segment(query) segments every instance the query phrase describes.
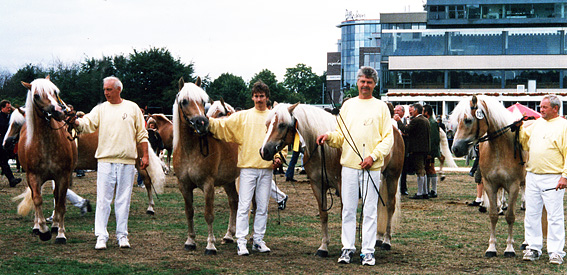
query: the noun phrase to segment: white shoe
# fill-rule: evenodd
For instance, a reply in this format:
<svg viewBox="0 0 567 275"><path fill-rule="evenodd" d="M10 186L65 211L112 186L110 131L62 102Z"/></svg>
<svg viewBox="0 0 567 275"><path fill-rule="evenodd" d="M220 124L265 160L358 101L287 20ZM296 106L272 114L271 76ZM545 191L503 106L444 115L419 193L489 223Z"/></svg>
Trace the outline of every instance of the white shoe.
<svg viewBox="0 0 567 275"><path fill-rule="evenodd" d="M553 264L561 265L563 263L563 259L560 255L556 253L552 253L550 256L550 263Z"/></svg>
<svg viewBox="0 0 567 275"><path fill-rule="evenodd" d="M270 248L267 247L264 241L259 241L261 242L254 242L253 245L252 249L253 251L257 251L261 253L266 253L271 251Z"/></svg>
<svg viewBox="0 0 567 275"><path fill-rule="evenodd" d="M130 248L130 245L127 237L125 236L123 236L118 239L118 243L120 248Z"/></svg>
<svg viewBox="0 0 567 275"><path fill-rule="evenodd" d="M364 254L361 254L361 259L362 257L361 264L363 265L374 266L375 264L375 258L373 253L368 253Z"/></svg>
<svg viewBox="0 0 567 275"><path fill-rule="evenodd" d="M240 256L245 256L249 255L249 252L246 246L246 243L239 243L237 247L237 254Z"/></svg>
<svg viewBox="0 0 567 275"><path fill-rule="evenodd" d="M98 238L95 246L95 250L105 250L107 248L106 243L107 240L102 238Z"/></svg>
<svg viewBox="0 0 567 275"><path fill-rule="evenodd" d="M338 263L347 264L351 263L355 251L350 249L343 249L342 248L341 255L338 260Z"/></svg>
<svg viewBox="0 0 567 275"><path fill-rule="evenodd" d="M533 249L527 249L523 251L525 252L524 253L523 260L526 261L534 261L538 260L540 256L538 251Z"/></svg>

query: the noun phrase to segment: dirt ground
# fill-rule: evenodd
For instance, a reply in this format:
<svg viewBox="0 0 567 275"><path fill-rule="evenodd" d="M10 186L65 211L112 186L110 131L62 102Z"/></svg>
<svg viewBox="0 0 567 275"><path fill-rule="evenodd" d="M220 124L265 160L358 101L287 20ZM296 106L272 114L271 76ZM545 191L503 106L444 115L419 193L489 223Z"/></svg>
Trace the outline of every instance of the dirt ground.
<svg viewBox="0 0 567 275"><path fill-rule="evenodd" d="M283 176L276 176L279 187L290 196L285 211L277 211L277 204L272 200L269 207L270 215L265 240L273 252L266 254L253 253L246 257L236 256L236 244L219 244L226 230L228 207L223 189L217 189L215 204L215 231L218 254L214 256L203 255L206 244L206 228L204 224L202 192L196 189L196 204L195 225L197 229L197 251L185 251L183 247L186 238L187 224L185 219L182 199L175 176L168 175L165 191L156 201L156 216L148 216L145 212L147 201L144 189L134 187L129 226L131 249L119 249L113 240L115 224L112 214L108 227L111 237L106 251L94 251L95 240L93 229L96 194L96 172L89 172L84 178L74 178L73 190L91 201L94 211L82 217L76 207L68 206L66 221L68 244L56 246L53 241L41 242L37 237L30 234L33 224L32 215L23 218L16 215L15 204L8 199L24 191L24 183L10 189L4 176L0 182L0 195L1 217L0 259L6 266L17 257L31 258L41 256L51 260L73 260L81 263L119 265L142 267L150 273L162 273L185 274L189 273L288 274L335 274L376 273L399 274L544 274L565 273L565 268L550 265L545 255L537 262L522 262L520 245L523 241L523 211L516 209L516 222L514 228L515 248L518 256L514 258L504 258L506 234L506 224L502 216L497 227L497 240L498 256L490 259L483 257L488 244L489 215L465 204L475 196L473 179L465 173L448 173L445 181L439 183L439 198L425 200L411 200L403 196L401 202L401 216L393 237L391 251L376 250L376 267L363 267L358 263L340 265L336 263L341 248L340 239L340 201L334 196L334 205L330 212L330 222L329 231L332 239L329 248L330 258L321 258L314 255L320 244L321 236L317 207L310 187L303 175L296 175L297 183L285 182ZM52 195L45 195L44 213L48 215L52 205ZM408 176L411 195L416 191L415 176ZM50 184L44 184L44 194L50 194Z"/></svg>

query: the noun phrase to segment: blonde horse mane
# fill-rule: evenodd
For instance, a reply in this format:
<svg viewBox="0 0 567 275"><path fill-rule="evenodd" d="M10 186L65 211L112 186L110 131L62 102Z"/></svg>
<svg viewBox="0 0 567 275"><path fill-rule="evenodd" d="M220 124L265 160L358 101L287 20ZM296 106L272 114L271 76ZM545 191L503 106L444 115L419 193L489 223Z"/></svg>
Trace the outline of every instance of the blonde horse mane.
<svg viewBox="0 0 567 275"><path fill-rule="evenodd" d="M181 123L178 109L178 102L181 100L186 99L190 101L197 102L209 102L209 97L203 89L193 83L184 83L183 87L178 93L175 101L173 107L173 142L174 152L178 143Z"/></svg>
<svg viewBox="0 0 567 275"><path fill-rule="evenodd" d="M207 117L211 117L216 111L221 111L219 112L224 113L224 108L225 106L228 111L234 114L236 112L234 108L229 104L225 102L224 107L222 104L221 102L217 100L218 101L214 101L207 112Z"/></svg>
<svg viewBox="0 0 567 275"><path fill-rule="evenodd" d="M33 100L35 92L42 97L47 96L50 100L53 105L57 105L58 103L55 98L59 95L59 89L48 79L37 79L31 82L31 89L28 90L25 107L26 112L28 115L26 116L27 130L27 136L26 145L29 146L34 135L33 131L34 127L33 119L34 121L35 110Z"/></svg>
<svg viewBox="0 0 567 275"><path fill-rule="evenodd" d="M489 124L494 126L499 129L515 121L518 117L508 110L498 101L494 98L488 96L480 95L477 96L478 102L477 101L478 110L482 111L488 120ZM456 125L463 119L469 119L473 118L470 104L472 97L466 97L465 99L461 100L455 108L450 116L450 122L452 125Z"/></svg>

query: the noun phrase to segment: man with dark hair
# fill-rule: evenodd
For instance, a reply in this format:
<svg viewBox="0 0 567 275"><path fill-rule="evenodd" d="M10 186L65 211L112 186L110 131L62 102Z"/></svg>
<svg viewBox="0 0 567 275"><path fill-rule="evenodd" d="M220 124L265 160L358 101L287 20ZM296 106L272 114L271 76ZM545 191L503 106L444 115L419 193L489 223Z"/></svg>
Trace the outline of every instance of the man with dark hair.
<svg viewBox="0 0 567 275"><path fill-rule="evenodd" d="M404 139L407 138L408 142L408 147L405 148L409 153L409 158L411 161L411 166L415 169L417 177L418 190L416 194L409 198L414 199L428 199L429 197L426 187L425 159L430 150L429 138L430 136L430 130L429 121L422 115L423 111L422 105L418 103L410 105L409 110L411 117L410 122L407 126L403 126L399 129L404 133Z"/></svg>
<svg viewBox="0 0 567 275"><path fill-rule="evenodd" d="M264 253L271 252L263 239L265 235L268 215L268 206L272 181L273 167L281 165L281 161L276 154L273 162L263 160L258 152L262 145L264 136L267 130L265 122L269 113L267 103L270 96L269 87L261 81L257 81L252 87L252 99L254 103L254 107L247 110L237 112L226 118L209 118L210 126L209 130L216 138L229 142L234 142L239 145L237 166L240 170L239 200L236 221L237 254L241 256L250 255L247 246L247 236L249 232L249 211L252 200L255 196L257 207L255 213L253 243L252 250Z"/></svg>
<svg viewBox="0 0 567 275"><path fill-rule="evenodd" d="M439 127L436 121L433 116L433 110L431 105L425 105L423 113L424 117L428 119L430 127L430 149L428 154L427 154L425 166L427 179L426 190L430 198L437 198L437 183L438 179L437 174L435 168L435 158L440 158L440 138Z"/></svg>
<svg viewBox="0 0 567 275"><path fill-rule="evenodd" d="M21 178L15 178L8 163L9 157L10 156L9 152L5 151L2 145L1 145L3 141L9 126L10 115L13 109L9 100L2 100L0 103L0 161L0 165L2 172L7 178L9 182L9 187L15 187L20 181L21 183Z"/></svg>
<svg viewBox="0 0 567 275"><path fill-rule="evenodd" d="M359 195L362 196L364 202L362 212L363 217L361 233L362 237L361 248L361 265L375 266L374 248L376 244L378 192L381 182L381 170L384 164L384 158L389 154L394 142L391 115L386 103L372 96L373 91L377 82L377 71L370 67L363 67L359 70L357 84L359 93L358 97L354 97L344 103L339 114L341 118L335 131L328 132L317 137L317 143L323 145L326 141L329 146L343 149L340 162L342 166L341 175L342 227L341 239L343 247L338 263L348 264L352 262L355 250L356 230L356 215L359 202Z"/></svg>

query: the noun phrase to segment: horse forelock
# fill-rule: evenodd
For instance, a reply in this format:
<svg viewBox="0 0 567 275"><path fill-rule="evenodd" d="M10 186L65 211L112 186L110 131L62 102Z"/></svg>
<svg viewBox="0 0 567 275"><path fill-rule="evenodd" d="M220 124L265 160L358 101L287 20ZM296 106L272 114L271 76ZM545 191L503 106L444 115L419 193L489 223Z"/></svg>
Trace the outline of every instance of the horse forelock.
<svg viewBox="0 0 567 275"><path fill-rule="evenodd" d="M515 120L515 115L511 112L506 109L499 101L494 98L488 96L481 95L477 96L478 101L477 104L477 108L483 112L489 124L499 128L503 127L511 123ZM459 103L455 108L452 113L450 117L450 123L453 125L458 125L459 121L468 118L473 118L473 113L471 112L471 108L470 104L472 97L468 97L459 102Z"/></svg>
<svg viewBox="0 0 567 275"><path fill-rule="evenodd" d="M185 83L185 84L178 94L178 99L187 99L191 101L200 102L204 105L205 103L209 101L209 97L205 91L204 90L193 83Z"/></svg>

